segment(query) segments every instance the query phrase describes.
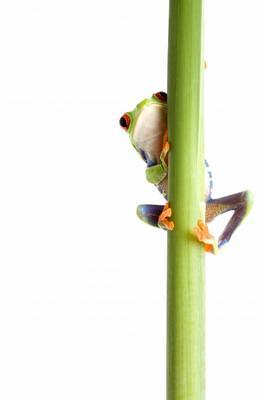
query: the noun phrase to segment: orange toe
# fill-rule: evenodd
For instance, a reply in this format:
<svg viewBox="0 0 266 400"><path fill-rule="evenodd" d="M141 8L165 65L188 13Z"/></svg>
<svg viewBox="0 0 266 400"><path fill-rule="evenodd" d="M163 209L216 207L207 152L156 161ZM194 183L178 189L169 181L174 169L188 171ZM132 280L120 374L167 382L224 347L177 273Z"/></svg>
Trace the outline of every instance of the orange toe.
<svg viewBox="0 0 266 400"><path fill-rule="evenodd" d="M214 236L210 234L208 227L203 221L199 219L196 226L193 231L198 240L204 244L204 248L206 252L216 253L217 251L217 244L216 240Z"/></svg>
<svg viewBox="0 0 266 400"><path fill-rule="evenodd" d="M164 143L163 147L163 151L165 154L169 152L170 148L169 142L168 141Z"/></svg>
<svg viewBox="0 0 266 400"><path fill-rule="evenodd" d="M169 203L166 203L161 214L160 215L158 221L158 225L161 227L171 231L174 229L174 222L169 220L172 214L172 211L170 207L169 208Z"/></svg>
<svg viewBox="0 0 266 400"><path fill-rule="evenodd" d="M168 140L168 130L166 130L164 134L163 139L162 152L163 158L167 158L166 157L170 149L170 146Z"/></svg>

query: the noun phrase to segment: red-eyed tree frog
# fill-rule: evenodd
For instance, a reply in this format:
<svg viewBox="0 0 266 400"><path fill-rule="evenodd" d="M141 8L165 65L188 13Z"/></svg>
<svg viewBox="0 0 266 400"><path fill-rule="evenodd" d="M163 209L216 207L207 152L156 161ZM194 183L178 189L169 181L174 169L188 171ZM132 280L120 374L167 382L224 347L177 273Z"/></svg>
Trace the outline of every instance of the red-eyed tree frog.
<svg viewBox="0 0 266 400"><path fill-rule="evenodd" d="M151 98L145 99L136 106L134 110L125 113L120 119L120 125L128 134L132 144L146 164L146 179L155 185L167 201L168 181L168 175L167 171L168 167L167 157L170 147L168 142L167 125L167 94L161 91L153 94ZM233 233L250 211L252 204L252 195L250 191L245 191L220 198L212 199L212 176L207 161L205 161L206 173L206 190L205 197L206 205L205 222L199 220L196 224L194 232L199 241L203 242L206 251L214 253L226 243L229 241ZM174 230L174 222L170 220L172 211L168 203L164 205L144 204L137 206L137 215L143 221L153 226L162 228L166 230ZM229 211L235 211L219 238L217 243L215 238L209 232L207 224L212 221L215 217Z"/></svg>

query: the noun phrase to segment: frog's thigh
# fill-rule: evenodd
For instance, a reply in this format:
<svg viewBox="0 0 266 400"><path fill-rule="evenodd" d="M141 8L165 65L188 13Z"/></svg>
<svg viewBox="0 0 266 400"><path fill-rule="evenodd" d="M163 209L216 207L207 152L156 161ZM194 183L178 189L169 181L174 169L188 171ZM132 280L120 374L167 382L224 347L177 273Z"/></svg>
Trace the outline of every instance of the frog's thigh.
<svg viewBox="0 0 266 400"><path fill-rule="evenodd" d="M206 209L206 216L205 218L207 223L212 221L215 217L221 214L225 213L229 211L233 211L243 209L243 216L247 215L252 205L252 194L248 191L244 191L220 198L207 200Z"/></svg>
<svg viewBox="0 0 266 400"><path fill-rule="evenodd" d="M142 204L137 207L137 214L140 219L144 222L152 226L157 227L158 227L158 221L159 217L163 210L164 206L162 205Z"/></svg>
<svg viewBox="0 0 266 400"><path fill-rule="evenodd" d="M252 207L252 194L248 191L244 191L232 195L217 199L210 199L207 204L206 209L206 222L209 222L218 215L226 212L230 210L235 211L229 221L221 235L220 235L218 243L219 247L223 246L225 243L229 241L233 233L247 215Z"/></svg>
<svg viewBox="0 0 266 400"><path fill-rule="evenodd" d="M216 201L219 200L219 199L215 200L211 200L207 202L206 207L206 212L205 219L207 223L211 222L212 220L221 214L222 214L228 211L232 210L232 205L231 203L227 204L222 204Z"/></svg>

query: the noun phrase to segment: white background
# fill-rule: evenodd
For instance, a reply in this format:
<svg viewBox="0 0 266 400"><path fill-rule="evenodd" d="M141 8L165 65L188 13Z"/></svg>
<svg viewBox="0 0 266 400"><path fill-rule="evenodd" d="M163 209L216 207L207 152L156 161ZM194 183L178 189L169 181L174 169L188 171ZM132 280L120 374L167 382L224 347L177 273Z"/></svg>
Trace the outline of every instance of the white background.
<svg viewBox="0 0 266 400"><path fill-rule="evenodd" d="M18 399L165 400L166 234L143 224L134 215L138 203L163 201L155 188L145 182L144 166L130 144L126 134L117 125L122 112L133 109L137 102L158 90L166 90L168 2L150 0L120 1L26 1L3 0L0 5L0 321L0 396L2 400ZM207 255L207 400L265 398L266 338L265 185L266 161L266 1L208 0L205 7L206 23L205 57L207 61L205 96L206 154L213 171L216 197L249 188L254 192L255 203L251 214L218 257ZM226 221L221 219L220 230Z"/></svg>

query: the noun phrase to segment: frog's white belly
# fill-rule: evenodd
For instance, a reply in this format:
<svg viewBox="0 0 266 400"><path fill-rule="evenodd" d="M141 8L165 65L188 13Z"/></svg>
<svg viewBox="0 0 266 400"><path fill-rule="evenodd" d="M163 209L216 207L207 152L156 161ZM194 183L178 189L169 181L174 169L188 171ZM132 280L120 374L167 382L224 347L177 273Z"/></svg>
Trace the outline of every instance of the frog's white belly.
<svg viewBox="0 0 266 400"><path fill-rule="evenodd" d="M155 163L159 163L163 140L163 136L167 129L167 110L165 106L157 104L150 104L143 109L138 117L138 119L134 131L134 141L137 147L143 151L144 151L148 158Z"/></svg>

